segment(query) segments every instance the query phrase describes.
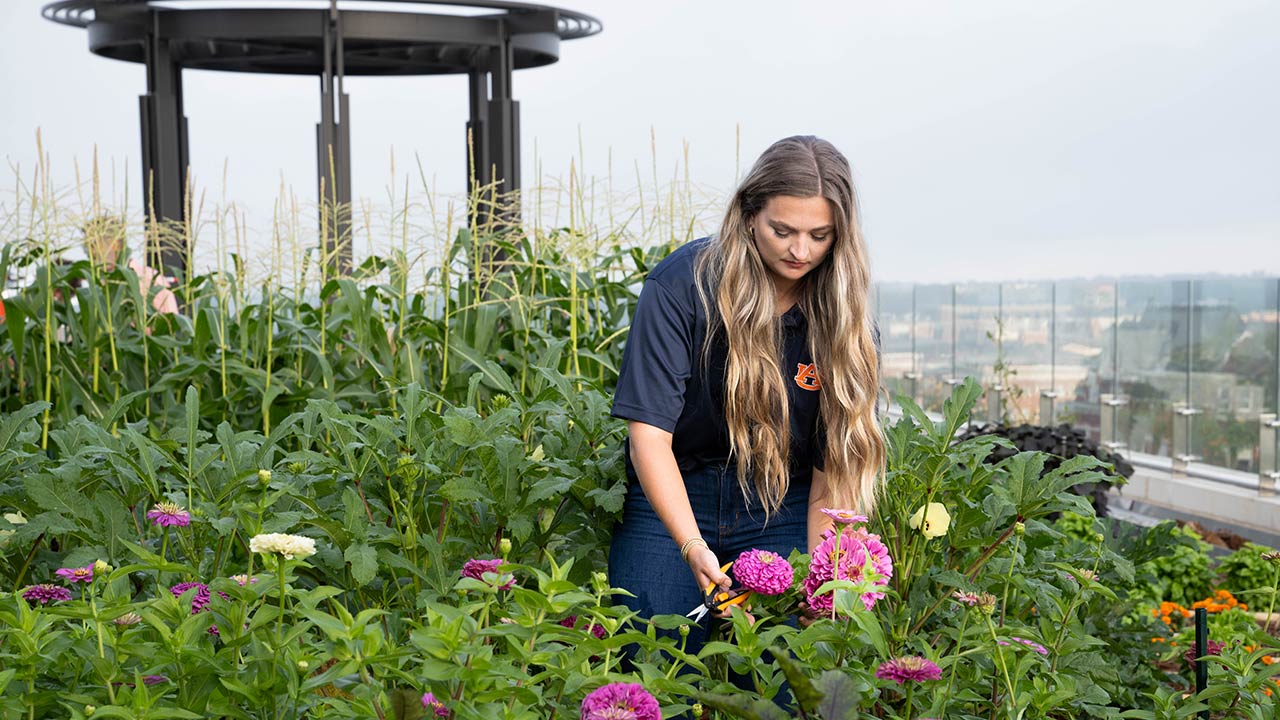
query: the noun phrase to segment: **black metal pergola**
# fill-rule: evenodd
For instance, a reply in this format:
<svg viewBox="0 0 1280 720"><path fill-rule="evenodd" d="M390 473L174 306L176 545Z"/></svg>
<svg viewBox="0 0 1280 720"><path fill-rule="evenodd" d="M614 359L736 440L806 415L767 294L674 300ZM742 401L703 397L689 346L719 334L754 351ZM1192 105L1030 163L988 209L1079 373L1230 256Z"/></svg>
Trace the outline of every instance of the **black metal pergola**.
<svg viewBox="0 0 1280 720"><path fill-rule="evenodd" d="M158 220L184 220L188 158L187 120L183 110L182 70L186 68L237 72L317 75L321 81L321 113L316 128L318 193L331 228L325 235L325 257L337 260L339 273L350 269L350 244L341 242L349 233L351 192L350 115L342 80L349 75L469 75L467 177L514 198L520 182L519 103L512 98L513 70L549 65L559 60L560 42L600 33L603 25L591 16L549 6L496 0L462 0L438 2L423 0L310 0L60 0L43 6L42 15L50 21L88 29L90 51L104 57L146 64L147 93L140 98L145 207ZM185 252L171 244L149 250L170 274L185 269ZM491 206L475 208L482 218L491 212ZM437 8L454 10L450 14L426 11ZM383 9L393 2L404 9Z"/></svg>

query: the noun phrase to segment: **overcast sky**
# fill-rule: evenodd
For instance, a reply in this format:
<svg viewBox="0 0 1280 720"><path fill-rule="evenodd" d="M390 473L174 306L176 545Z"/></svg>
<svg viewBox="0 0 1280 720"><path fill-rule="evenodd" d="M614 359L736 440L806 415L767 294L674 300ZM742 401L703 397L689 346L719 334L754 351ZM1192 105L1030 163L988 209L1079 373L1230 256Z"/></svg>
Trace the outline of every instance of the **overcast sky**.
<svg viewBox="0 0 1280 720"><path fill-rule="evenodd" d="M517 73L513 85L522 110L524 184L534 183L534 141L546 175L565 175L582 137L588 173L603 177L610 148L616 174L634 185L634 161L649 170L651 125L665 176L688 141L693 182L727 196L735 178L735 126L740 124L743 165L779 137L805 132L830 139L854 165L877 279L934 282L1132 274L1222 272L1280 274L1280 3L1257 0L870 2L678 2L674 0L567 0L565 7L593 14L605 24L602 35L562 44L559 64ZM88 51L86 32L42 20L35 0L0 2L0 151L10 164L33 165L37 126L53 159L55 180L71 184L73 157L86 165L95 143L136 191L139 160L138 95L146 91L143 66L99 58ZM280 179L313 200L314 127L319 111L317 79L187 71L184 76L192 165L198 181L216 193L227 160L231 196L249 209L251 223L267 223ZM392 146L402 171L416 152L445 194L463 189L466 80L447 78L350 79L355 194L385 203Z"/></svg>

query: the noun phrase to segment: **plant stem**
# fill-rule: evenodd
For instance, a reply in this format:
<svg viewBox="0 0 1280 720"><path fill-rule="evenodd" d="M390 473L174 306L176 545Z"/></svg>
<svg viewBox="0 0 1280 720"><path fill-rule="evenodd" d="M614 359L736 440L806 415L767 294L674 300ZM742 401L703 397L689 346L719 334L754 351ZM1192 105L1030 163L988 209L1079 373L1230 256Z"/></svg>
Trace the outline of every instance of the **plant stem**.
<svg viewBox="0 0 1280 720"><path fill-rule="evenodd" d="M956 666L959 664L958 659L951 664L946 690L944 694L943 709L944 716L949 702L956 672ZM953 655L957 655L956 651L962 648L967 626L970 610L966 608L964 615L959 635L954 646Z"/></svg>
<svg viewBox="0 0 1280 720"><path fill-rule="evenodd" d="M277 653L282 645L282 635L283 621L285 610L286 591L285 582L285 561L283 557L277 557L277 569L279 601L279 607L280 613L277 619L276 639Z"/></svg>
<svg viewBox="0 0 1280 720"><path fill-rule="evenodd" d="M986 622L994 644L995 644L994 650L998 664L1002 673L1008 693L1010 703L1014 703L1016 696L1008 672L1007 665L1004 660L1004 654L999 643L999 639L995 631L995 628L988 616Z"/></svg>

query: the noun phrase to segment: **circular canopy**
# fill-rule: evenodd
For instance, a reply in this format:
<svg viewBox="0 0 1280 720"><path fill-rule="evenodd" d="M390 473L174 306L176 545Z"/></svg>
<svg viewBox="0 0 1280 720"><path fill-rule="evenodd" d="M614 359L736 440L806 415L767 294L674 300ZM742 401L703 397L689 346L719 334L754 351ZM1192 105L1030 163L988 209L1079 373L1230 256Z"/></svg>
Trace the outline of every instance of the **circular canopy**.
<svg viewBox="0 0 1280 720"><path fill-rule="evenodd" d="M148 35L153 32L168 42L173 59L185 68L287 74L319 74L325 66L325 27L330 21L330 9L278 0L242 0L218 3L216 8L189 0L61 0L44 5L42 16L55 22L89 29L91 52L114 59L144 63ZM466 73L484 63L484 50L510 40L513 69L543 66L558 61L560 41L590 36L601 31L601 23L591 16L544 5L498 1L426 2L422 0L376 0L384 8L390 1L404 5L406 10L373 9L370 0L344 0L338 12L342 26L344 74L349 75L418 75ZM474 12L468 15L426 12L434 6Z"/></svg>

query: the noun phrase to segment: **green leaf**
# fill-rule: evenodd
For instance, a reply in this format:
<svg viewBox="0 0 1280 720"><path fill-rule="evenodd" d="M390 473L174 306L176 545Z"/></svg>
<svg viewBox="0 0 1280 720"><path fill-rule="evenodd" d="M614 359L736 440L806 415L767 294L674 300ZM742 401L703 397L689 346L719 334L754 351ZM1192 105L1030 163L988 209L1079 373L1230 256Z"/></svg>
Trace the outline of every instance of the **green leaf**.
<svg viewBox="0 0 1280 720"><path fill-rule="evenodd" d="M367 585L376 576L378 567L376 550L364 543L354 543L347 548L344 554L345 561L350 564L353 578L360 586Z"/></svg>
<svg viewBox="0 0 1280 720"><path fill-rule="evenodd" d="M813 686L821 693L822 699L818 704L817 709L822 720L857 720L861 696L852 679L838 670L828 670L818 677Z"/></svg>
<svg viewBox="0 0 1280 720"><path fill-rule="evenodd" d="M774 647L770 651L791 687L792 693L800 708L807 712L814 712L825 695L813 685L804 673L801 665L790 657L785 649Z"/></svg>
<svg viewBox="0 0 1280 720"><path fill-rule="evenodd" d="M30 499L43 509L58 512L69 518L76 518L90 524L96 516L89 500L77 490L75 481L55 476L29 476L24 479L24 485Z"/></svg>

